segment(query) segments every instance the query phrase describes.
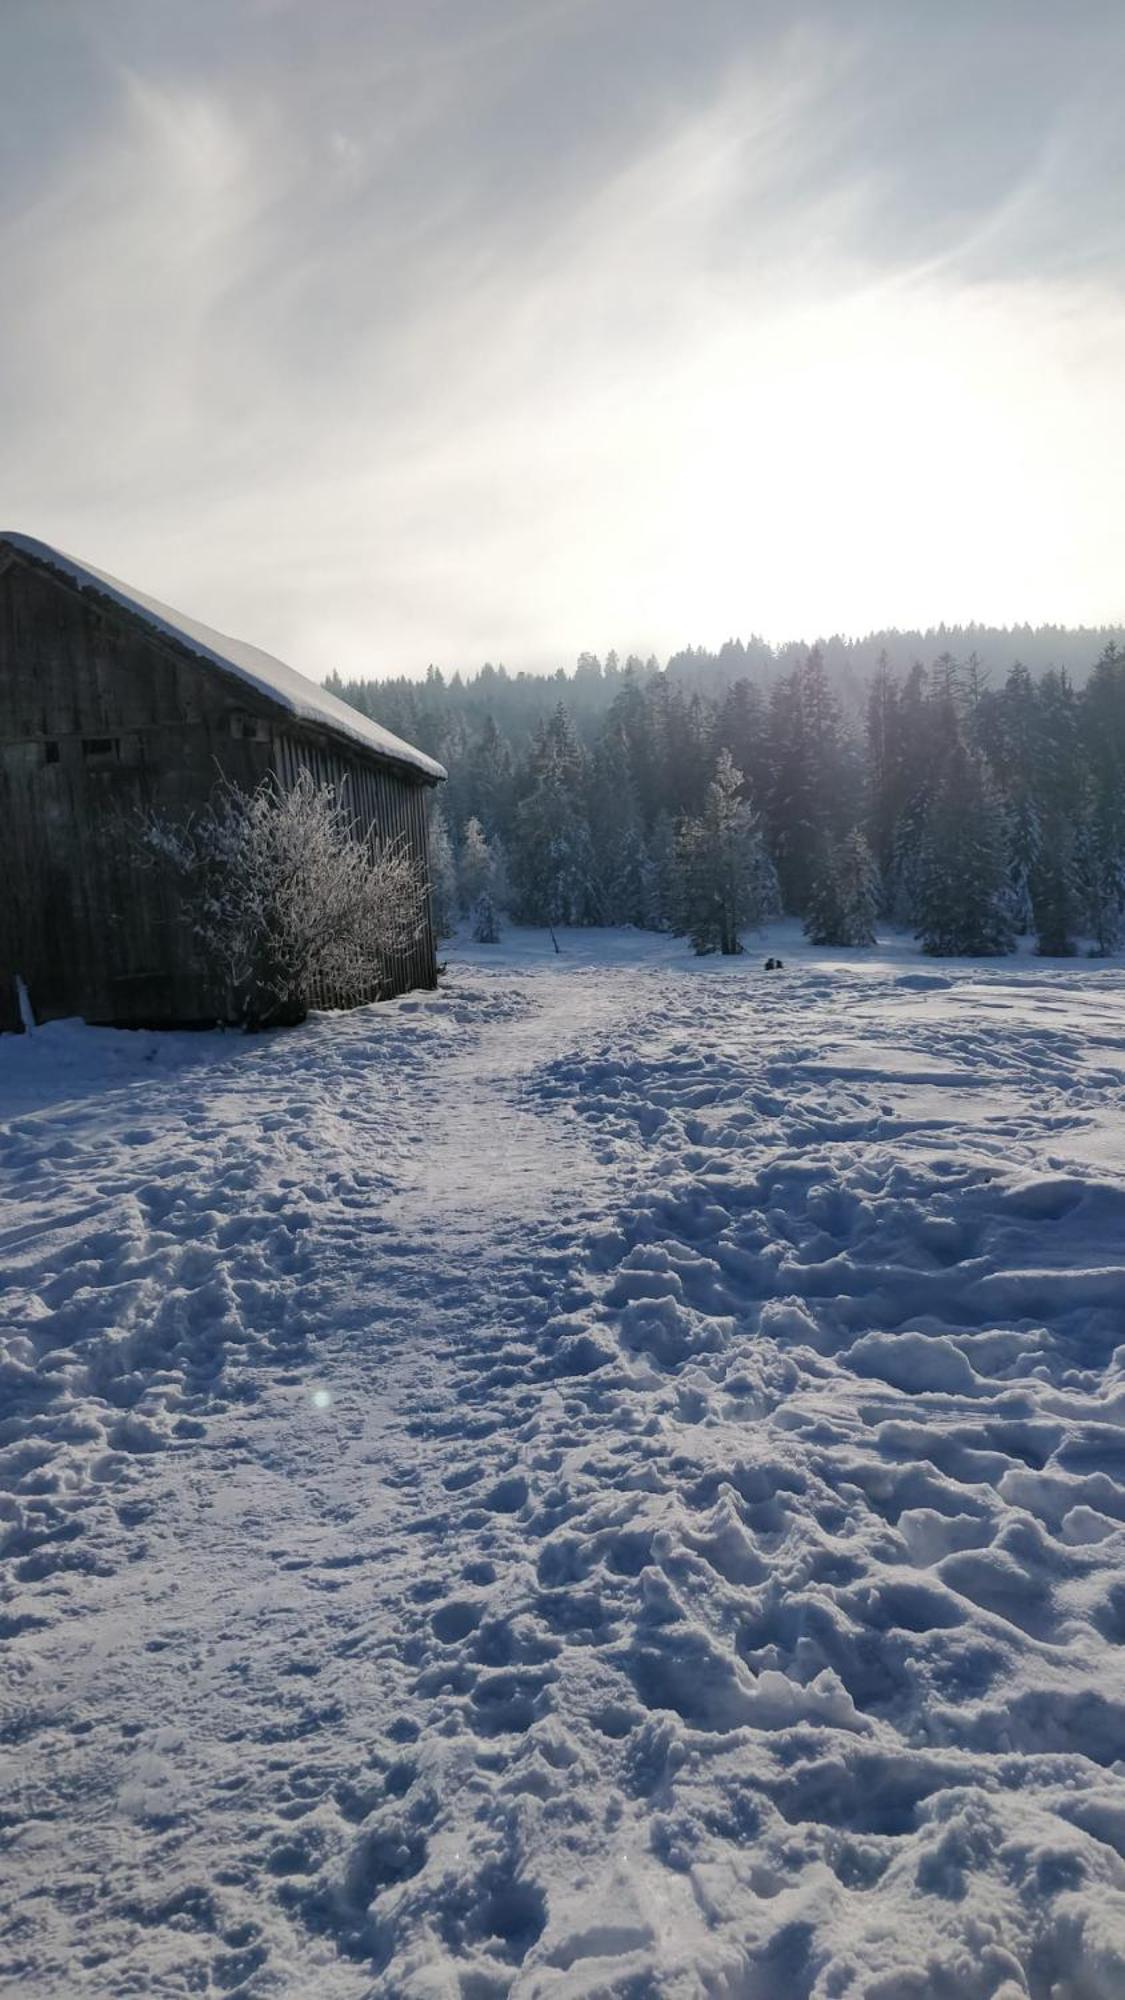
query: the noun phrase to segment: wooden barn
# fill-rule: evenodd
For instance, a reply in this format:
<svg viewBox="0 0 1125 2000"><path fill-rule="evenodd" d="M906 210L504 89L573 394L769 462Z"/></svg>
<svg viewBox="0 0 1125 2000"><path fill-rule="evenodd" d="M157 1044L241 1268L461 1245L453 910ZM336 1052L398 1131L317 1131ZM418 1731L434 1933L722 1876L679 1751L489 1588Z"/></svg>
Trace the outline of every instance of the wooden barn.
<svg viewBox="0 0 1125 2000"><path fill-rule="evenodd" d="M319 782L343 783L356 818L385 838L401 835L425 866L427 794L446 774L440 765L271 656L220 634L41 543L15 533L0 533L0 1028L20 1026L19 979L37 1020L78 1015L90 1022L126 1026L206 1023L220 1016L224 1004L198 954L173 883L142 863L118 831L133 807L151 807L179 820L207 803L221 774L250 791L269 774L287 786L305 769ZM413 950L385 972L385 991L435 984L434 941L430 925Z"/></svg>

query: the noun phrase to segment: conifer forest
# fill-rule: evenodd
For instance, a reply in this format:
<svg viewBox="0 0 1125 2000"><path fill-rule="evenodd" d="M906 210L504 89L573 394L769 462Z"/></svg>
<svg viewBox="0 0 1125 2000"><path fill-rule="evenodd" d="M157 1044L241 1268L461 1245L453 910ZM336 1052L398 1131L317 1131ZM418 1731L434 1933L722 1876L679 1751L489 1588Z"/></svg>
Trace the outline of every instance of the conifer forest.
<svg viewBox="0 0 1125 2000"><path fill-rule="evenodd" d="M740 950L739 933L778 913L799 917L814 944L866 946L881 919L910 927L927 953L999 956L1028 934L1046 957L1114 951L1125 928L1125 653L1106 631L983 633L991 665L982 665L974 631L942 633L937 656L908 658L915 635L803 649L729 643L718 654L690 649L667 663L582 655L573 671L537 677L488 666L469 678L431 668L427 679L329 683L345 699L442 760L450 771L431 825L431 872L441 930L468 916L479 939L493 938L502 909L516 922L543 925L631 925L686 934L699 952Z"/></svg>

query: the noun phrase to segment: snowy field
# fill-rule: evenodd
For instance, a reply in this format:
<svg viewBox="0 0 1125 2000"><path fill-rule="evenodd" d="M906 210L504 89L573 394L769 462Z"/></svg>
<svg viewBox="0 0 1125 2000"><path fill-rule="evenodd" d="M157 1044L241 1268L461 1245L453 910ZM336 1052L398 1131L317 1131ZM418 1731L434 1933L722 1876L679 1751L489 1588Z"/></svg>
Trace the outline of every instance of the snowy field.
<svg viewBox="0 0 1125 2000"><path fill-rule="evenodd" d="M907 945L854 957L808 952L781 926L740 961L694 963L680 946L640 935L521 937L459 955L440 990L269 1037L123 1035L62 1025L0 1043L0 1169L2 1173L0 1987L19 1996L289 1995L316 2000L610 2000L1123 2000L1125 1980L1125 969L1082 961L933 964Z"/></svg>

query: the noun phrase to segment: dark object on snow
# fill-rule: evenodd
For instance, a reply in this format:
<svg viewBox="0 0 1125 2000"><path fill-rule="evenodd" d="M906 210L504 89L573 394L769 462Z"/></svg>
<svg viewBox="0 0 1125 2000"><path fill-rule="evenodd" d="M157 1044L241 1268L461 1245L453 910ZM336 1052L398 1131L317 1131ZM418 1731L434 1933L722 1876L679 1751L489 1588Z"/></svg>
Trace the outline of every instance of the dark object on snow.
<svg viewBox="0 0 1125 2000"><path fill-rule="evenodd" d="M783 963L780 958L772 957L765 962L765 970L770 971L783 969Z"/></svg>
<svg viewBox="0 0 1125 2000"><path fill-rule="evenodd" d="M174 882L160 867L144 866L119 831L140 809L184 820L204 809L222 778L252 793L267 777L289 790L302 772L341 793L358 824L402 845L426 869L426 800L443 767L281 662L214 632L37 542L0 531L0 822L9 830L0 911L0 1030L16 1026L15 973L22 973L36 1021L77 1014L91 1022L124 1026L204 1025L222 1017L226 1001L203 964ZM433 928L429 921L414 946L382 971L382 996L436 984ZM314 1005L338 1005L336 994L316 992Z"/></svg>

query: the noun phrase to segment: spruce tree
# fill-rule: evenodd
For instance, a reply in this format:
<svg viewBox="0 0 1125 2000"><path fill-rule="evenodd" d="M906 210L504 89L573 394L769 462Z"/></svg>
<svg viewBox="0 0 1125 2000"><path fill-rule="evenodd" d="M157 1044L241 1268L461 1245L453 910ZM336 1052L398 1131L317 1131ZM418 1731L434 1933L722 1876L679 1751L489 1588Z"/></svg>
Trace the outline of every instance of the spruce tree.
<svg viewBox="0 0 1125 2000"><path fill-rule="evenodd" d="M1002 805L982 759L959 742L948 755L926 813L919 857L917 892L917 933L927 954L986 956L1010 951L1014 938Z"/></svg>
<svg viewBox="0 0 1125 2000"><path fill-rule="evenodd" d="M1082 697L1081 724L1087 774L1078 841L1079 870L1085 905L1085 920L1097 951L1104 954L1116 949L1125 921L1125 657L1112 642L1097 662Z"/></svg>
<svg viewBox="0 0 1125 2000"><path fill-rule="evenodd" d="M1084 809L1078 822L1075 839L1075 876L1082 920L1096 955L1106 955L1117 950L1125 923L1125 851L1115 809L1099 797L1093 782L1088 789Z"/></svg>
<svg viewBox="0 0 1125 2000"><path fill-rule="evenodd" d="M481 892L474 905L471 914L472 936L475 942L489 944L498 942L501 935L499 917L495 902L490 891L486 889Z"/></svg>
<svg viewBox="0 0 1125 2000"><path fill-rule="evenodd" d="M751 801L758 807L765 796L769 778L769 747L767 737L766 705L760 689L745 677L732 684L717 710L713 732L715 745L727 749L736 768L742 772Z"/></svg>
<svg viewBox="0 0 1125 2000"><path fill-rule="evenodd" d="M689 936L696 952L701 955L716 951L728 956L742 952L740 930L762 921L771 908L773 880L753 811L742 795L742 777L725 749L719 755L713 779L707 788L702 815L683 822L677 839L678 928Z"/></svg>
<svg viewBox="0 0 1125 2000"><path fill-rule="evenodd" d="M636 792L629 767L628 743L623 731L607 731L595 750L587 791L587 810L593 855L598 918L603 924L644 924L644 843Z"/></svg>
<svg viewBox="0 0 1125 2000"><path fill-rule="evenodd" d="M677 839L675 824L670 814L662 813L655 820L647 846L643 872L643 922L647 927L660 931L675 928L679 913Z"/></svg>
<svg viewBox="0 0 1125 2000"><path fill-rule="evenodd" d="M871 844L883 884L890 885L894 860L896 828L902 810L900 702L899 686L891 674L885 649L880 655L868 695L865 734L866 741L865 806Z"/></svg>
<svg viewBox="0 0 1125 2000"><path fill-rule="evenodd" d="M479 819L492 838L500 836L506 839L510 832L513 807L514 772L511 747L499 728L492 712L487 712L475 736L467 757L466 790L470 813Z"/></svg>
<svg viewBox="0 0 1125 2000"><path fill-rule="evenodd" d="M585 756L561 704L537 737L531 764L529 790L517 809L512 859L518 910L521 920L535 924L588 924L597 920L597 903L594 860L585 808L584 785Z"/></svg>
<svg viewBox="0 0 1125 2000"><path fill-rule="evenodd" d="M1038 954L1045 956L1071 956L1076 949L1075 938L1080 923L1081 885L1077 837L1073 824L1060 815L1047 826L1034 879L1033 918Z"/></svg>
<svg viewBox="0 0 1125 2000"><path fill-rule="evenodd" d="M435 937L441 938L451 936L456 926L457 904L457 874L454 854L443 807L436 803L431 803L428 815L428 870Z"/></svg>
<svg viewBox="0 0 1125 2000"><path fill-rule="evenodd" d="M493 858L490 846L480 822L475 816L466 823L458 861L458 891L460 908L464 914L470 913L482 895L491 890L493 871Z"/></svg>
<svg viewBox="0 0 1125 2000"><path fill-rule="evenodd" d="M884 886L885 906L897 921L913 925L918 922L923 842L928 815L938 776L962 741L955 708L939 677L934 681L916 661L902 686L896 712L896 797L899 805L894 820L890 882Z"/></svg>
<svg viewBox="0 0 1125 2000"><path fill-rule="evenodd" d="M871 946L875 941L875 925L880 895L879 873L864 834L856 828L837 849L826 845L822 850L804 924L805 933L814 945L840 947Z"/></svg>
<svg viewBox="0 0 1125 2000"><path fill-rule="evenodd" d="M772 692L769 710L770 771L765 800L770 850L775 862L785 909L799 915L806 911L814 883L817 859L825 843L838 838L845 822L848 766L839 708L828 682L820 649L814 649Z"/></svg>

